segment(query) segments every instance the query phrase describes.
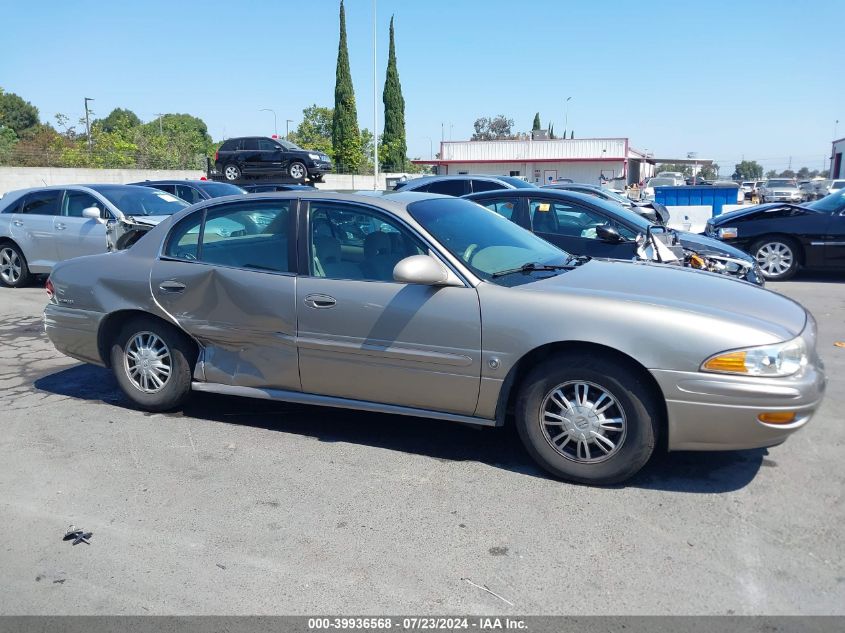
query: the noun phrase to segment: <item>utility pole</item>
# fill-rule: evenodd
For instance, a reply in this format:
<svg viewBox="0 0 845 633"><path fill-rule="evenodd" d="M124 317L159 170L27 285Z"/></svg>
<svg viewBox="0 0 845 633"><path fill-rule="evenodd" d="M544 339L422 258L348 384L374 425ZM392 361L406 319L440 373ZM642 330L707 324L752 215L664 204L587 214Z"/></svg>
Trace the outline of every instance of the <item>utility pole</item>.
<svg viewBox="0 0 845 633"><path fill-rule="evenodd" d="M568 103L573 97L569 96L565 99L564 106L565 121L564 132L564 140L566 137L566 133L568 129Z"/></svg>
<svg viewBox="0 0 845 633"><path fill-rule="evenodd" d="M90 130L89 112L88 103L89 101L93 101L95 99L86 97L84 99L85 114L86 126L86 133L89 151L89 153L92 148L92 140Z"/></svg>
<svg viewBox="0 0 845 633"><path fill-rule="evenodd" d="M374 118L373 131L373 151L374 173L373 190L378 190L378 185L379 168L378 159L378 110L377 87L377 0L373 0L373 114Z"/></svg>
<svg viewBox="0 0 845 633"><path fill-rule="evenodd" d="M294 122L293 120L287 119L286 122L286 135L285 139L289 141L289 129L290 123Z"/></svg>
<svg viewBox="0 0 845 633"><path fill-rule="evenodd" d="M159 119L160 135L163 135L163 131L162 118L164 113L157 113L158 119Z"/></svg>

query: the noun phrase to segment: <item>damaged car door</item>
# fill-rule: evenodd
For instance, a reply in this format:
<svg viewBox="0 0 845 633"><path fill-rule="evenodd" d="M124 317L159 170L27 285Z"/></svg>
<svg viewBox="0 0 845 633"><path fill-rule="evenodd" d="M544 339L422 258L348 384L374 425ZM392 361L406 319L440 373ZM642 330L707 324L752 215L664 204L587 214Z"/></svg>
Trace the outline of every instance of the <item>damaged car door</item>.
<svg viewBox="0 0 845 633"><path fill-rule="evenodd" d="M230 202L204 207L184 217L171 228L160 257L154 264L151 273L151 292L158 302L183 329L199 341L201 351L195 374L207 381L223 384L300 391L300 385L296 345L295 278L291 261L294 248L292 225L296 200L273 199Z"/></svg>

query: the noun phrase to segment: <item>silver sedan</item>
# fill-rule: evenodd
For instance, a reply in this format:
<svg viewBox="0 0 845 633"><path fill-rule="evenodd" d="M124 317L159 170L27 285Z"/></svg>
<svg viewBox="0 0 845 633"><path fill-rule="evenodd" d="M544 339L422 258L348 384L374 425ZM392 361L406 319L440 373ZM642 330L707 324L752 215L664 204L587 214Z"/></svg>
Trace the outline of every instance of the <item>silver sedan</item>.
<svg viewBox="0 0 845 633"><path fill-rule="evenodd" d="M192 390L433 418L483 426L515 424L528 451L543 468L562 478L602 485L627 479L646 463L662 436L670 450L738 449L776 445L805 424L820 405L826 380L816 350L816 323L802 306L779 295L721 275L663 265L573 257L491 211L466 200L416 193L377 195L289 192L215 199L194 206L163 221L127 250L57 264L48 282L49 301L44 316L46 331L58 350L78 359L112 368L126 396L143 410L158 411L179 407Z"/></svg>

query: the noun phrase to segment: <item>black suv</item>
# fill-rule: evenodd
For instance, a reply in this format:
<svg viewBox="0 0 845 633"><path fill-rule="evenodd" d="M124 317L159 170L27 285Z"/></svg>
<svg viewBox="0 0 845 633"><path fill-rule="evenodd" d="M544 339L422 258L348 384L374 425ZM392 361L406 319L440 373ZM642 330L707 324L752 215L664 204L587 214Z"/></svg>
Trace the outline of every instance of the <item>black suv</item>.
<svg viewBox="0 0 845 633"><path fill-rule="evenodd" d="M225 180L231 182L237 181L246 176L286 176L298 181L303 181L307 178L317 181L322 180L322 176L333 168L330 159L325 153L303 149L288 141L263 137L240 137L226 140L215 154L215 171Z"/></svg>

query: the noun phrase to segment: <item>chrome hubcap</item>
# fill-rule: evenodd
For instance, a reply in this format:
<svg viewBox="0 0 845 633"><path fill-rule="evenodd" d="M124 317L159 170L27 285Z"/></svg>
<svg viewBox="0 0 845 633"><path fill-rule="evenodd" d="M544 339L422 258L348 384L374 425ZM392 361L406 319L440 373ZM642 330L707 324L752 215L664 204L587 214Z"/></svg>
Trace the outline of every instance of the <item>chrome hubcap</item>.
<svg viewBox="0 0 845 633"><path fill-rule="evenodd" d="M233 166L228 166L225 170L225 174L226 178L230 180L234 180L238 178L239 172L237 168Z"/></svg>
<svg viewBox="0 0 845 633"><path fill-rule="evenodd" d="M132 336L125 347L124 362L126 373L132 383L136 388L145 393L156 393L165 387L170 377L172 368L170 351L162 339L152 332L141 332Z"/></svg>
<svg viewBox="0 0 845 633"><path fill-rule="evenodd" d="M778 242L771 242L763 245L758 251L756 255L756 259L763 271L767 274L775 276L783 274L792 266L794 259L792 251L786 244Z"/></svg>
<svg viewBox="0 0 845 633"><path fill-rule="evenodd" d="M624 411L616 398L605 389L591 382L571 381L557 386L545 397L540 410L539 423L546 441L562 456L573 461L585 463L596 463L608 459L618 451L626 437L626 419Z"/></svg>
<svg viewBox="0 0 845 633"><path fill-rule="evenodd" d="M291 176L298 179L304 177L304 168L299 164L293 164L290 169Z"/></svg>
<svg viewBox="0 0 845 633"><path fill-rule="evenodd" d="M7 284L15 284L20 279L22 271L22 263L20 258L16 251L8 247L0 250L0 276Z"/></svg>

